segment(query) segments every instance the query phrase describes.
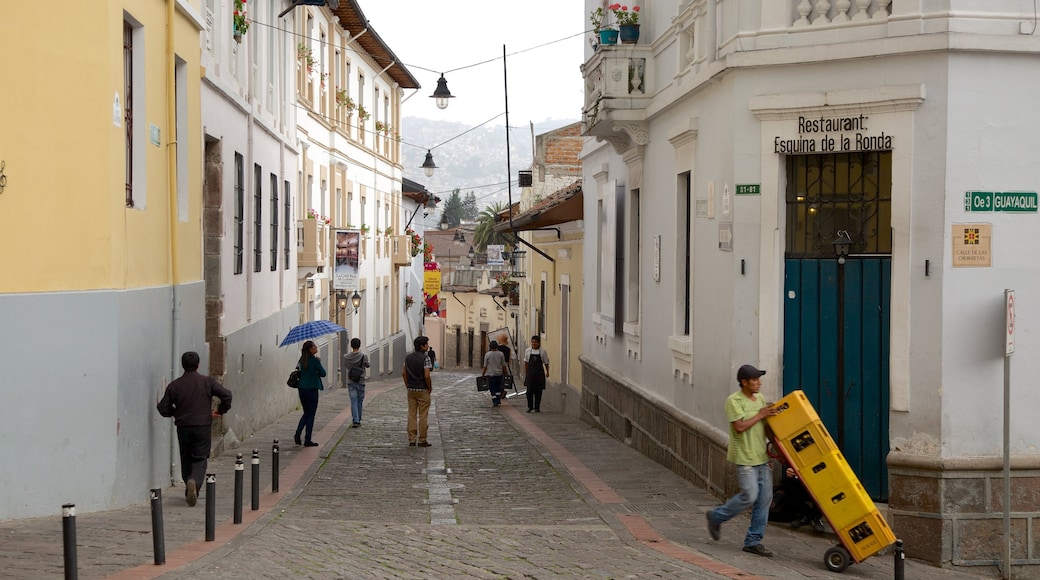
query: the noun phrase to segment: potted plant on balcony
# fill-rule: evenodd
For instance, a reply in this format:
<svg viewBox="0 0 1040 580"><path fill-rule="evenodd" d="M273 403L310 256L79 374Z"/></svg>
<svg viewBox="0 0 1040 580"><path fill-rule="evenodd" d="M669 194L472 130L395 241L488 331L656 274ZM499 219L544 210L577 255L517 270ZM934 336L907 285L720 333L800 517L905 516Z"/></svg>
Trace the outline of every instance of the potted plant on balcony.
<svg viewBox="0 0 1040 580"><path fill-rule="evenodd" d="M607 7L613 12L620 29L619 37L622 44L633 44L637 43L639 36L639 26L638 22L640 6L633 6L630 10L628 6L615 3Z"/></svg>
<svg viewBox="0 0 1040 580"><path fill-rule="evenodd" d="M407 228L405 232L409 238L410 246L410 253L413 258L418 255L422 249L422 239L412 228Z"/></svg>
<svg viewBox="0 0 1040 580"><path fill-rule="evenodd" d="M363 223L360 227L360 231L363 236L368 234L370 231L370 227L367 225Z"/></svg>
<svg viewBox="0 0 1040 580"><path fill-rule="evenodd" d="M495 279L502 291L504 295L508 298L511 305L519 305L519 283L511 277L511 272L500 272L495 275Z"/></svg>
<svg viewBox="0 0 1040 580"><path fill-rule="evenodd" d="M308 73L312 73L316 60L313 56L313 52L305 43L298 43L297 48L297 56L303 63Z"/></svg>
<svg viewBox="0 0 1040 580"><path fill-rule="evenodd" d="M371 115L363 106L359 106L357 110L358 112L360 122L366 122L370 119Z"/></svg>
<svg viewBox="0 0 1040 580"><path fill-rule="evenodd" d="M593 30L598 44L607 45L616 44L618 37L618 31L614 28L608 25L604 25L604 21L606 13L601 5L590 13L590 20L593 26ZM593 46L599 48L594 40Z"/></svg>
<svg viewBox="0 0 1040 580"><path fill-rule="evenodd" d="M346 89L337 89L336 94L336 102L338 106L344 109L344 112L347 117L351 117L356 107L356 104L348 94Z"/></svg>
<svg viewBox="0 0 1040 580"><path fill-rule="evenodd" d="M405 300L405 308L406 310L411 308L414 304L414 298L410 295L406 295Z"/></svg>
<svg viewBox="0 0 1040 580"><path fill-rule="evenodd" d="M239 44L248 30L250 24L247 18L246 4L246 0L234 0L233 23L233 39Z"/></svg>

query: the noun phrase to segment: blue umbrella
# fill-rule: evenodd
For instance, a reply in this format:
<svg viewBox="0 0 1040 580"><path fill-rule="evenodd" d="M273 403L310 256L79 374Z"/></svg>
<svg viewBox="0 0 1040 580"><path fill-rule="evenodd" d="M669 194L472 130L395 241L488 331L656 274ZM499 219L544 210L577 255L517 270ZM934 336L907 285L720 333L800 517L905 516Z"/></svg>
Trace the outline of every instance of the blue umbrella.
<svg viewBox="0 0 1040 580"><path fill-rule="evenodd" d="M287 345L300 342L336 332L345 331L343 327L327 320L316 320L306 322L291 329L280 345L283 347Z"/></svg>

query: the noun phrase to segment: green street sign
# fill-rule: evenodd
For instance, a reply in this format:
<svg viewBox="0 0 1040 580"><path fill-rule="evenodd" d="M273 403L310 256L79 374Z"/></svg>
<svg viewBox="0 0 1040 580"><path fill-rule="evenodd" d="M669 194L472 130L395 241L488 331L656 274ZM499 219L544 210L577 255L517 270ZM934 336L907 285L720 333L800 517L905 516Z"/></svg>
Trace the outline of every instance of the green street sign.
<svg viewBox="0 0 1040 580"><path fill-rule="evenodd" d="M761 195L761 184L739 184L735 186L735 195Z"/></svg>
<svg viewBox="0 0 1040 580"><path fill-rule="evenodd" d="M1023 213L1038 213L1038 196L1036 192L990 192L968 191L965 196L965 211L972 212L1000 212Z"/></svg>

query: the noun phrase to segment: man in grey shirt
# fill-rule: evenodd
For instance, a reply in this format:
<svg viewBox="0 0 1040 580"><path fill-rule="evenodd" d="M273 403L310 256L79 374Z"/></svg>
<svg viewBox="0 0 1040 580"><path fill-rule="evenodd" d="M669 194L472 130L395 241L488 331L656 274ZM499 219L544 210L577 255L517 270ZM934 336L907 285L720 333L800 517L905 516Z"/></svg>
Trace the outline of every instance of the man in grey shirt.
<svg viewBox="0 0 1040 580"><path fill-rule="evenodd" d="M370 361L367 353L360 352L361 342L359 338L352 338L350 344L352 351L343 355L344 365L347 369L348 389L351 404L352 422L352 428L361 427L363 402L365 395L365 381L366 369L370 367Z"/></svg>
<svg viewBox="0 0 1040 580"><path fill-rule="evenodd" d="M493 406L498 406L503 395L503 376L508 373L508 369L505 359L505 355L498 348L498 343L492 339L489 346L489 349L484 357L482 376L488 376L489 390L491 391Z"/></svg>

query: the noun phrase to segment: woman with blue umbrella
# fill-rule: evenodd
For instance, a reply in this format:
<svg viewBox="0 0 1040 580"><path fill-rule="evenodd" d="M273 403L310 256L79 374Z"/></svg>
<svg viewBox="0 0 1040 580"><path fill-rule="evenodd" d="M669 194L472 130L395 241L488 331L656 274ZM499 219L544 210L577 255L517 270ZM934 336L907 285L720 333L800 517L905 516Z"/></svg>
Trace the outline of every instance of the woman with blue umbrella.
<svg viewBox="0 0 1040 580"><path fill-rule="evenodd" d="M298 366L300 370L300 379L298 390L303 413L296 430L294 440L297 445L301 445L301 434L306 435L302 444L309 447L318 446L312 439L312 435L320 391L324 389L322 379L327 374L317 354L318 348L313 341L308 340L303 344Z"/></svg>

